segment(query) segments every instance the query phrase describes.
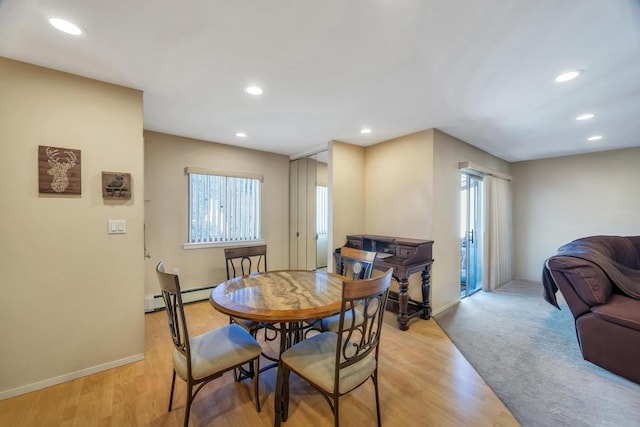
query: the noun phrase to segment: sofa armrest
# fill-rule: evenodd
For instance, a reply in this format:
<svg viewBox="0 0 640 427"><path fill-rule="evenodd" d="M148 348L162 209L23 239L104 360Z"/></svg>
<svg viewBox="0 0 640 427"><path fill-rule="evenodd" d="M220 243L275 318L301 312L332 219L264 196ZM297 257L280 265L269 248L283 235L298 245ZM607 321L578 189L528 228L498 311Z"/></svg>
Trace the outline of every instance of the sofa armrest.
<svg viewBox="0 0 640 427"><path fill-rule="evenodd" d="M613 288L609 279L599 267L590 261L578 258L566 256L553 256L546 261L545 265L548 270L550 275L566 301L575 318L590 311L591 307L603 304L607 302L611 296Z"/></svg>

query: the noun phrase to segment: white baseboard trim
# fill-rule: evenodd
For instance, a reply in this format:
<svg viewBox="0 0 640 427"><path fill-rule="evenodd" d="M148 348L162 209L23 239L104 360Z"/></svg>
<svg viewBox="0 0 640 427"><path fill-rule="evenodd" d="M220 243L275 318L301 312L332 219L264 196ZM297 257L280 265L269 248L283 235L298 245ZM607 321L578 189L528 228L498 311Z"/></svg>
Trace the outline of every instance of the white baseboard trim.
<svg viewBox="0 0 640 427"><path fill-rule="evenodd" d="M184 303L187 303L205 300L209 299L212 289L216 286L203 286L205 287L183 290L182 291L182 298ZM157 294L155 295L145 295L145 312L152 312L166 308L161 294Z"/></svg>
<svg viewBox="0 0 640 427"><path fill-rule="evenodd" d="M22 386L7 390L0 391L0 400L6 399L55 385L82 377L124 365L143 360L145 357L144 352L121 359L69 373L53 378Z"/></svg>
<svg viewBox="0 0 640 427"><path fill-rule="evenodd" d="M432 317L437 315L445 311L449 308L460 303L460 299L453 301L438 309L433 311L431 315L432 315Z"/></svg>
<svg viewBox="0 0 640 427"><path fill-rule="evenodd" d="M511 281L522 281L536 283L541 284L541 279L539 278L535 278L524 276L514 276L513 280Z"/></svg>

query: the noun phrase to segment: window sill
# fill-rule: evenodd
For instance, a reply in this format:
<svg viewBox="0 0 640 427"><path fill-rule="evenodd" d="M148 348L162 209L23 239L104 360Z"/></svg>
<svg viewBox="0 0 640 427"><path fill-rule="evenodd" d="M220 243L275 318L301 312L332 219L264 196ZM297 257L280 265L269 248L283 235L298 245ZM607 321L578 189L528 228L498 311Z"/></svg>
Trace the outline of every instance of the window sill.
<svg viewBox="0 0 640 427"><path fill-rule="evenodd" d="M188 250L196 249L215 248L231 247L260 245L265 243L263 239L259 240L255 240L238 242L228 242L206 243L183 243L183 249Z"/></svg>

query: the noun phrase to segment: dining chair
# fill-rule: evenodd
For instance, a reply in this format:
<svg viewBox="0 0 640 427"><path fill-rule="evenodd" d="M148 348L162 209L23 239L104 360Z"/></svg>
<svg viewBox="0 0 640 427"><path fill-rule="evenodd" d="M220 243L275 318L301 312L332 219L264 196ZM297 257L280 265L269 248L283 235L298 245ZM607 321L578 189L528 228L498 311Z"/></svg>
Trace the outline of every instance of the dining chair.
<svg viewBox="0 0 640 427"><path fill-rule="evenodd" d="M320 392L332 409L335 427L339 427L339 398L362 385L370 378L374 384L376 405L377 425L381 425L378 382L378 364L379 348L385 310L393 270L389 269L381 276L368 279L344 280L340 312L337 332L328 331L317 334L294 345L283 353L280 359L276 384L276 416L274 425L278 426L288 418L290 394L289 383L290 373L293 372ZM347 320L347 312L352 314L361 303L363 319L359 324Z"/></svg>
<svg viewBox="0 0 640 427"><path fill-rule="evenodd" d="M243 277L254 273L267 272L267 245L257 245L255 246L231 247L224 249L226 266L227 280L237 277ZM258 322L240 318L230 317L231 323L237 323L251 333L255 338L259 329L263 326Z"/></svg>
<svg viewBox="0 0 640 427"><path fill-rule="evenodd" d="M254 245L253 246L231 247L224 249L226 265L227 280L237 277L244 277L256 273L263 273L267 271L267 245ZM251 335L257 338L259 330L264 330L264 341L273 341L278 337L280 330L276 324L265 322L259 322L230 316L230 322L238 324L248 331ZM252 374L250 368L248 376L242 369L233 372L236 380L241 380ZM277 362L277 357L263 352L263 356L267 359L273 362Z"/></svg>
<svg viewBox="0 0 640 427"><path fill-rule="evenodd" d="M187 396L184 420L184 427L188 426L191 405L198 392L209 382L220 377L226 372L239 368L243 365L249 363L252 372L256 410L260 413L259 386L259 378L261 347L254 337L237 324L229 324L194 337L190 337L183 305L178 275L165 272L164 264L161 260L156 268L168 319L168 323L174 346L173 355L173 371L168 411L172 411L172 407L176 376L185 381L187 386Z"/></svg>
<svg viewBox="0 0 640 427"><path fill-rule="evenodd" d="M245 276L254 273L267 271L267 245L253 245L255 246L229 247L224 250L226 263L227 281L234 277Z"/></svg>
<svg viewBox="0 0 640 427"><path fill-rule="evenodd" d="M340 247L340 255L337 262L337 273L355 279L362 279L371 278L373 267L377 254L375 251L368 251L346 246Z"/></svg>
<svg viewBox="0 0 640 427"><path fill-rule="evenodd" d="M340 256L338 256L336 273L354 279L367 279L371 277L374 263L377 253L344 246L340 248ZM327 317L311 323L309 328L305 333L305 337L311 330L337 332L340 315L336 315ZM348 312L347 322L354 318L357 323L362 321L362 315L360 310L356 308L353 313L354 317Z"/></svg>

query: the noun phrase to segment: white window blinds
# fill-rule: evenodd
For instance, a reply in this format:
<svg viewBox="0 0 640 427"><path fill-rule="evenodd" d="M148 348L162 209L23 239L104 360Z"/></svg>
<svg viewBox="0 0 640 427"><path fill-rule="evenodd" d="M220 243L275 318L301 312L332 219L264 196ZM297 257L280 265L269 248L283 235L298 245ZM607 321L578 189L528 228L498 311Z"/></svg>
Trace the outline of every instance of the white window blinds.
<svg viewBox="0 0 640 427"><path fill-rule="evenodd" d="M205 244L214 243L239 242L247 242L261 239L260 219L261 177L239 176L230 176L225 174L205 173L200 170L188 168L187 172L189 177L189 221L188 242Z"/></svg>

